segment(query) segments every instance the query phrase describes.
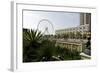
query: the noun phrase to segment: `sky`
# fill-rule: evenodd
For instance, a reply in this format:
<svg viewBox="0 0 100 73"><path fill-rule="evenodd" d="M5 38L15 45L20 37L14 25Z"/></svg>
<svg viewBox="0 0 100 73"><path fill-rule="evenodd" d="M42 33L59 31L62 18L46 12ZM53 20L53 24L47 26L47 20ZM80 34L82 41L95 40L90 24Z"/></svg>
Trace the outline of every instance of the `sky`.
<svg viewBox="0 0 100 73"><path fill-rule="evenodd" d="M36 30L37 28L42 32L44 33L55 34L55 30L66 29L66 28L75 27L79 25L80 25L80 13L65 12L60 12L46 11L23 11L23 28L27 28Z"/></svg>

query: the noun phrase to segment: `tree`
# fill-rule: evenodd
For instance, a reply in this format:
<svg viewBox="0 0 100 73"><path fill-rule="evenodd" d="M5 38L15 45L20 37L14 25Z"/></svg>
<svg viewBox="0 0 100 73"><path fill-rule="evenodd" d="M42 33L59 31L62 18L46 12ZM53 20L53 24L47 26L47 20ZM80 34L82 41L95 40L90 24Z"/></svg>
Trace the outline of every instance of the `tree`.
<svg viewBox="0 0 100 73"><path fill-rule="evenodd" d="M87 38L87 34L85 33L83 33L83 39L86 39Z"/></svg>
<svg viewBox="0 0 100 73"><path fill-rule="evenodd" d="M76 35L76 39L82 39L82 35L80 31L79 33L77 30Z"/></svg>
<svg viewBox="0 0 100 73"><path fill-rule="evenodd" d="M82 51L86 54L89 55L91 55L91 41L90 43L91 38L89 37L88 36L88 40L86 44L86 48Z"/></svg>
<svg viewBox="0 0 100 73"><path fill-rule="evenodd" d="M41 32L39 32L36 30L29 29L31 30L27 29L23 29L23 62L31 61L35 58L36 54L36 51L39 47L41 43L42 36Z"/></svg>
<svg viewBox="0 0 100 73"><path fill-rule="evenodd" d="M64 33L66 34L63 34L63 38L66 39L68 39L69 35L68 37L68 33Z"/></svg>
<svg viewBox="0 0 100 73"><path fill-rule="evenodd" d="M87 42L86 45L87 49L91 50L91 41L90 43L91 38L89 37Z"/></svg>

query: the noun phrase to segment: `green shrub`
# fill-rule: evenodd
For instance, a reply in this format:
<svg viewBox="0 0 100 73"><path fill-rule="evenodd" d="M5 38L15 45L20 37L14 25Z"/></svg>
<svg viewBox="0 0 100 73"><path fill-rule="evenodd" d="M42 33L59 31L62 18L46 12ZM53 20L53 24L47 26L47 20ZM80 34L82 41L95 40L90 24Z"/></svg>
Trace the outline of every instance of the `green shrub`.
<svg viewBox="0 0 100 73"><path fill-rule="evenodd" d="M48 39L43 39L43 34L42 36L41 32L39 32L36 30L37 31L33 30L23 29L23 62L33 62L48 61L52 61L67 60L80 60L81 58L79 54L79 52L78 52L74 50L75 51L68 50L68 48L63 48L59 46L55 46L56 42L57 41L53 41L52 39L52 41Z"/></svg>

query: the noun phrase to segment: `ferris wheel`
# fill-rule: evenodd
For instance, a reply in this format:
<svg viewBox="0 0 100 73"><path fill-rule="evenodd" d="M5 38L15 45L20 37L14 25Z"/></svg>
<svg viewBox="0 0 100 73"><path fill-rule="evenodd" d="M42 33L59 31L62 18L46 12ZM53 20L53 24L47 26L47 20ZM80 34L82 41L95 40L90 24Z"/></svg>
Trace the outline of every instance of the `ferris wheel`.
<svg viewBox="0 0 100 73"><path fill-rule="evenodd" d="M44 19L40 20L37 26L37 30L40 31L45 35L54 35L55 31L54 33L54 28L52 22L47 19Z"/></svg>

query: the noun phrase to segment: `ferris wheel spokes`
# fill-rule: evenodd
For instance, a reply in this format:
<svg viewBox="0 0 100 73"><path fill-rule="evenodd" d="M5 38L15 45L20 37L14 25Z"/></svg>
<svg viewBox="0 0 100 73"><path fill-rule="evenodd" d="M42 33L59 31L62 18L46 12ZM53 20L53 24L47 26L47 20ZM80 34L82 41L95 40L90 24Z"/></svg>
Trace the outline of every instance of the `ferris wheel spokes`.
<svg viewBox="0 0 100 73"><path fill-rule="evenodd" d="M53 35L55 31L54 30L53 24L51 23L52 22L47 19L43 19L41 20L40 20L37 26L37 30L40 31L45 35Z"/></svg>

